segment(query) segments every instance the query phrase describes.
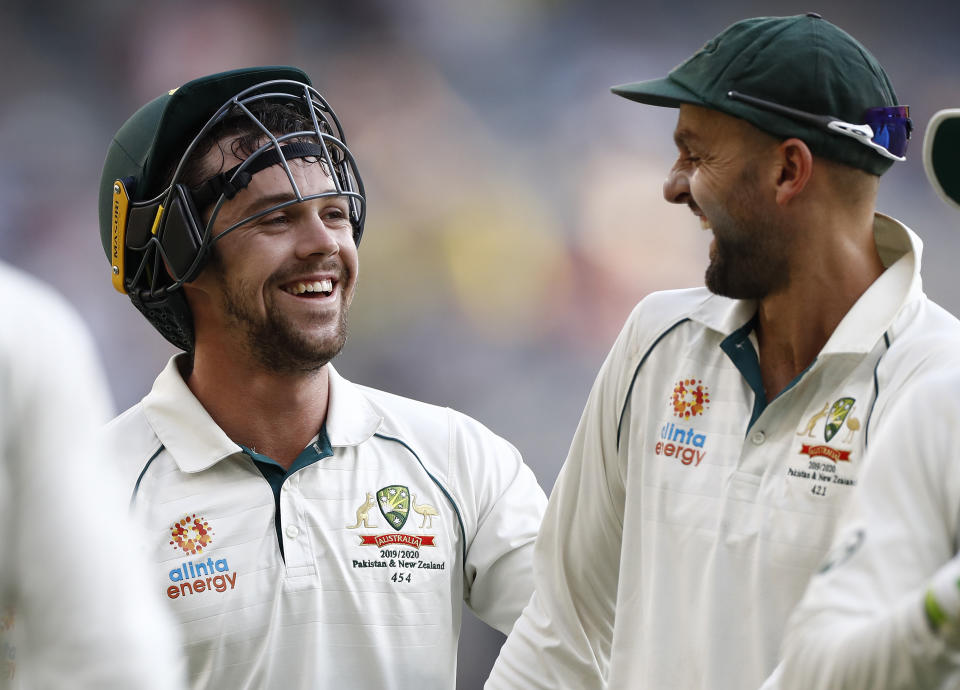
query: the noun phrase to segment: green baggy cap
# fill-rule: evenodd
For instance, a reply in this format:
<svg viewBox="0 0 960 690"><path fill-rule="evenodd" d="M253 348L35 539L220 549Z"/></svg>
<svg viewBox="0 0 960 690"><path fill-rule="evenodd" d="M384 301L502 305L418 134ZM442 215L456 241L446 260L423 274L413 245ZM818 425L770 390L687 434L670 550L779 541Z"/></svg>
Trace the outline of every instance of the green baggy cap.
<svg viewBox="0 0 960 690"><path fill-rule="evenodd" d="M948 203L960 210L960 109L945 109L934 114L927 127L924 138L923 151L924 167L929 180L936 191Z"/></svg>
<svg viewBox="0 0 960 690"><path fill-rule="evenodd" d="M850 123L863 123L863 113L870 108L897 105L897 99L890 81L879 63L863 46L847 33L814 13L804 15L751 18L735 23L705 44L702 49L675 68L664 78L615 86L613 92L628 99L656 106L677 107L684 103L710 108L742 119L778 138L800 138L815 154L880 176L893 162L852 139L727 97L728 92L733 91L818 115L829 115Z"/></svg>

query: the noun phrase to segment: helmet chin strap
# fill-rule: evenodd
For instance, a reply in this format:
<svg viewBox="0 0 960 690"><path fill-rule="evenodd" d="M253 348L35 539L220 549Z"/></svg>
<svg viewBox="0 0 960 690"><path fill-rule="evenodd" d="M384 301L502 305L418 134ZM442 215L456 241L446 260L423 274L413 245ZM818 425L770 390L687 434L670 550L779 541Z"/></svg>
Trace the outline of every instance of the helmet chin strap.
<svg viewBox="0 0 960 690"><path fill-rule="evenodd" d="M229 200L249 185L254 174L274 165L281 164L281 160L291 160L300 158L315 157L325 162L330 152L328 148L312 142L296 142L279 146L279 150L274 147L225 171L220 173L209 179L191 192L197 210L201 210L215 203L222 196Z"/></svg>

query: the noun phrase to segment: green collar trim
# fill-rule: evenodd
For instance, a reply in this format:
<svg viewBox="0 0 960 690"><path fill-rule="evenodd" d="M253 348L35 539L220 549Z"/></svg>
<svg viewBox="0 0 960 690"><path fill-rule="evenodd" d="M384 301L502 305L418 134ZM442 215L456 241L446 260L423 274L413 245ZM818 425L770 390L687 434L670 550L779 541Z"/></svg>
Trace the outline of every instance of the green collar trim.
<svg viewBox="0 0 960 690"><path fill-rule="evenodd" d="M291 465L289 469L285 469L278 463L270 457L255 451L241 444L241 448L252 460L272 489L275 500L275 525L280 553L283 558L283 543L280 504L280 494L283 483L296 472L320 460L333 455L332 447L328 438L324 424L319 433L318 439L304 448Z"/></svg>
<svg viewBox="0 0 960 690"><path fill-rule="evenodd" d="M758 314L755 314L748 322L723 339L720 346L754 392L754 401L752 413L747 429L751 428L767 406L767 400L757 353L749 337L758 324Z"/></svg>
<svg viewBox="0 0 960 690"><path fill-rule="evenodd" d="M754 331L758 323L759 317L756 313L746 324L733 332L722 341L720 346L750 386L755 395L752 413L747 429L748 432L769 404L764 386L757 352L749 338L750 333ZM781 391L776 395L774 399L778 398L793 388L814 365L817 360L816 358L802 371Z"/></svg>

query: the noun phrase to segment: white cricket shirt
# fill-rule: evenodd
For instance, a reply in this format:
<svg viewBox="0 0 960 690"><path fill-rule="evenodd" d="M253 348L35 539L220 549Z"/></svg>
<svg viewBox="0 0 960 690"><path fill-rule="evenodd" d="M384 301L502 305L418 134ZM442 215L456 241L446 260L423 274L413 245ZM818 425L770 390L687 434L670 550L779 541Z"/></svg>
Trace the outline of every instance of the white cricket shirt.
<svg viewBox="0 0 960 690"><path fill-rule="evenodd" d="M919 274L920 240L898 221L877 214L874 235L886 269L848 312L810 367L772 401L765 400L753 332L756 303L726 299L698 289L653 294L641 302L631 316L598 375L547 510L535 553L535 594L503 648L486 687L507 688L614 688L757 689L776 666L782 631L788 615L829 546L838 513L856 483L867 442L882 422L887 403L909 385L912 375L960 352L960 323L923 296Z"/></svg>
<svg viewBox="0 0 960 690"><path fill-rule="evenodd" d="M531 595L533 542L546 501L532 473L511 445L465 415L349 383L329 366L330 396L325 428L286 473L268 458L242 449L217 426L186 385L173 358L143 401L116 419L107 430L114 458L126 474L133 510L150 535L151 587L180 621L192 688L403 688L454 688L462 600L486 623L507 633Z"/></svg>
<svg viewBox="0 0 960 690"><path fill-rule="evenodd" d="M840 523L834 544L820 574L815 575L791 618L784 641L784 662L779 688L871 690L960 687L960 648L933 631L924 611L924 595L941 571L954 582L960 579L957 557L960 540L960 464L956 460L957 428L960 423L960 372L940 371L915 382L887 416L870 447L870 461Z"/></svg>

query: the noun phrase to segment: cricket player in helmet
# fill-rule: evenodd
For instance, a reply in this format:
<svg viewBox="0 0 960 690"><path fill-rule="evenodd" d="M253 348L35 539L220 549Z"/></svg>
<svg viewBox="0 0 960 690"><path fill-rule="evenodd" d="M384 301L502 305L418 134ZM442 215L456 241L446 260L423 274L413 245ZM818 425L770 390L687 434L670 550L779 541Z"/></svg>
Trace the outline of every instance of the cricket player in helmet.
<svg viewBox="0 0 960 690"><path fill-rule="evenodd" d="M105 161L100 188L101 238L111 264L114 288L128 295L133 303L170 342L184 350L192 350L193 332L190 312L181 291L183 284L196 278L208 259L214 243L253 218L245 218L215 233L213 229L222 205L249 184L255 172L279 164L289 178L293 198L257 212L260 217L288 205L319 197L340 195L349 199L349 218L357 244L362 236L365 211L363 185L335 113L300 70L284 67L240 70L193 82L153 100L130 118L115 136ZM230 131L254 130L257 147L247 151L242 163L198 183L188 161ZM288 161L295 159L313 159L332 172L333 190L304 196L293 177ZM278 134L257 118L270 105L279 106L300 126Z"/></svg>
<svg viewBox="0 0 960 690"><path fill-rule="evenodd" d="M100 190L101 233L114 283L169 341L186 351L172 358L146 397L107 427L108 456L126 477L133 513L145 526L156 592L180 624L192 688L260 687L454 688L461 602L502 633L509 631L532 592L532 544L547 500L513 446L462 414L350 383L330 363L344 345L348 310L355 293L366 202L360 175L337 118L303 72L286 66L238 70L195 80L147 104L123 125L109 147Z"/></svg>

